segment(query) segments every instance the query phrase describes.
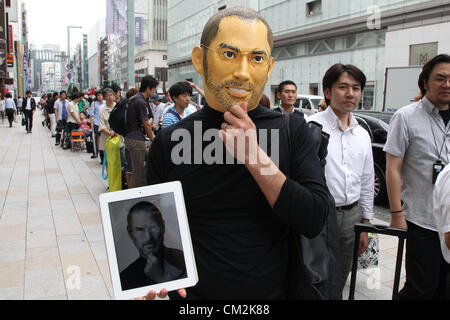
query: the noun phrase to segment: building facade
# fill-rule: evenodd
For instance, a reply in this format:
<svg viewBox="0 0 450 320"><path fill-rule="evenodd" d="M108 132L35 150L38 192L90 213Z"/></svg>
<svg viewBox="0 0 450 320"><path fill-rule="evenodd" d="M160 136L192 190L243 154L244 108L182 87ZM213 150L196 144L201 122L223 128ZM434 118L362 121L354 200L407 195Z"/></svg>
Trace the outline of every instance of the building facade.
<svg viewBox="0 0 450 320"><path fill-rule="evenodd" d="M30 52L31 76L32 77L31 86L32 91L39 95L45 92L52 91L60 91L67 87L67 79L66 81L67 71L65 73L67 60L65 52L60 50L59 46L55 45L44 45L42 49L38 50L33 47Z"/></svg>
<svg viewBox="0 0 450 320"><path fill-rule="evenodd" d="M200 84L202 80L193 68L190 57L193 47L199 44L203 28L209 18L220 9L227 7L244 6L252 8L260 13L270 25L274 35L274 49L272 54L276 61L274 69L265 89L265 94L270 98L272 105L276 103L276 88L280 82L288 79L297 82L299 94L310 94L323 95L322 78L328 68L335 63L353 64L363 70L367 77L368 82L360 105L361 109L382 111L386 67L416 64L423 65L432 54L450 53L448 25L450 21L450 0L397 0L385 1L381 0L363 1L339 0L232 0L211 2L206 0L192 1L169 0L168 13L170 17L168 27L169 84L186 79L190 79Z"/></svg>
<svg viewBox="0 0 450 320"><path fill-rule="evenodd" d="M134 73L135 88L139 88L142 78L147 75L163 75L167 73L167 11L168 9L167 0L135 0L134 7L134 25L135 29L134 40L134 65L132 69ZM124 35L108 35L108 69L110 82L115 82L121 86L125 91L129 89L128 81L129 77L128 58L128 38L126 34ZM163 78L158 89L161 93L165 88L167 79Z"/></svg>
<svg viewBox="0 0 450 320"><path fill-rule="evenodd" d="M3 96L8 92L16 97L23 96L30 86L29 71L29 62L27 20L27 14L25 4L20 0L2 0L0 3L0 89Z"/></svg>
<svg viewBox="0 0 450 320"><path fill-rule="evenodd" d="M100 18L90 30L87 36L87 43L88 47L87 51L88 71L88 88L97 88L101 87L101 79L100 75L101 71L100 62L100 41L105 38L106 34L106 23L105 18Z"/></svg>

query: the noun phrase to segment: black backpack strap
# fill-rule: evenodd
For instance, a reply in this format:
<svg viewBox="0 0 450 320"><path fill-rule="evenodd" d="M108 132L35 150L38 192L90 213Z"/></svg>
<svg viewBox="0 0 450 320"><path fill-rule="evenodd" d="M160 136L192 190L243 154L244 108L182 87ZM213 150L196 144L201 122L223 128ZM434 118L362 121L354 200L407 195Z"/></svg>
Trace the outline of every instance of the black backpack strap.
<svg viewBox="0 0 450 320"><path fill-rule="evenodd" d="M182 119L180 115L176 112L174 112L174 111L170 109L166 112L169 113L175 116L176 118L177 116L177 119L181 121Z"/></svg>

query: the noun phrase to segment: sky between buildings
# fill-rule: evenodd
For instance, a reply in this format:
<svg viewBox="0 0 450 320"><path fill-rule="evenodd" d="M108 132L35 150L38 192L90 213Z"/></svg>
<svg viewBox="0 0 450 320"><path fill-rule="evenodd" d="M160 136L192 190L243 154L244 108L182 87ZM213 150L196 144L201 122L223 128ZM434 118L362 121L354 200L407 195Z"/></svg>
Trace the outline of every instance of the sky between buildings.
<svg viewBox="0 0 450 320"><path fill-rule="evenodd" d="M88 34L90 29L98 20L106 16L106 0L22 0L26 5L28 24L29 42L35 45L37 49L41 49L44 44L54 44L59 45L62 51L67 51L67 26L81 26L83 29L71 29L70 33L71 39L71 50L82 41L82 33Z"/></svg>

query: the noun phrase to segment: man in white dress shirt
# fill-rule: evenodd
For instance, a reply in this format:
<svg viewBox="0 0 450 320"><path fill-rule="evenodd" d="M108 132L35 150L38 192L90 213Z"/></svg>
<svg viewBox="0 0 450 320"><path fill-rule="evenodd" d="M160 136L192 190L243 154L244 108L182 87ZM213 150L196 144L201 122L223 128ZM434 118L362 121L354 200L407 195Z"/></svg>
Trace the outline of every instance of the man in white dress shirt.
<svg viewBox="0 0 450 320"><path fill-rule="evenodd" d="M450 299L450 272L449 274L450 267L450 166L446 166L444 170L439 175L433 192L434 214L437 222L442 254L446 263L442 263L443 269L447 268L446 283L446 300Z"/></svg>
<svg viewBox="0 0 450 320"><path fill-rule="evenodd" d="M374 182L374 170L371 140L368 132L359 125L352 112L359 104L366 81L366 77L361 70L351 65L336 64L329 69L323 78L323 88L327 103L330 107L324 111L311 116L306 121L314 121L321 124L324 131L330 134L325 170L325 175L329 189L335 200L340 236L341 267L342 273L342 287L346 283L351 267L354 243L354 225L361 222L369 224L373 216ZM359 255L367 249L368 243L368 233L362 233L359 247Z"/></svg>

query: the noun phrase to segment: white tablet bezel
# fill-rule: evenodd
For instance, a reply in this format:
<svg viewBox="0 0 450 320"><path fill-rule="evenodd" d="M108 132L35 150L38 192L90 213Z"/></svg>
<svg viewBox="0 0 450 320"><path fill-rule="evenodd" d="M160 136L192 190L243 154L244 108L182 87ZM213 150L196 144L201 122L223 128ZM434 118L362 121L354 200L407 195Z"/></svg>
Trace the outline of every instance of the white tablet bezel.
<svg viewBox="0 0 450 320"><path fill-rule="evenodd" d="M168 183L103 194L100 195L100 203L103 227L111 277L115 299L120 300L132 299L145 296L150 290L154 290L158 293L163 289L170 291L191 287L196 285L198 278L191 238L181 183L178 181ZM185 278L153 285L127 290L122 290L113 233L109 208L109 203L164 194L173 192L175 201L177 216L186 268L187 277Z"/></svg>

